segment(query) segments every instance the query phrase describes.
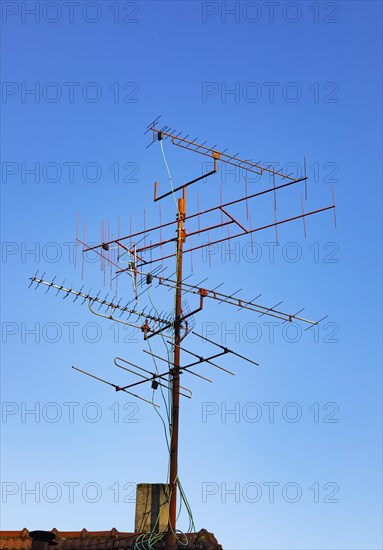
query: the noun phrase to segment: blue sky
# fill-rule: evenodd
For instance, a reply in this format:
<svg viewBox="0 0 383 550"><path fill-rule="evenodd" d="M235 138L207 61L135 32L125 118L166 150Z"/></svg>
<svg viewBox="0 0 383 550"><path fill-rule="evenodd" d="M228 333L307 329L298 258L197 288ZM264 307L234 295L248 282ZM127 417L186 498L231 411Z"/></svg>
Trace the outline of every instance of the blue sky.
<svg viewBox="0 0 383 550"><path fill-rule="evenodd" d="M98 263L86 262L82 281L80 256L75 270L71 253L78 213L88 241L99 241L101 221L124 236L145 226L158 223L159 210L152 200L155 179L163 191L170 188L159 144L147 149L146 125L160 113L162 123L242 156L300 172L306 155L309 180L306 212L332 204L332 184L337 206L337 229L330 211L306 220L307 238L300 220L279 228L279 245L275 247L275 230L256 233L252 243L241 240L229 258L223 248L214 249L210 260L200 252L185 260L185 271L210 289L223 282L222 291L251 299L262 292L261 303L271 306L284 299L283 308L292 313L305 306L308 318L328 317L317 331L291 332L256 314L206 300L204 310L196 317L197 329L260 363L259 368L225 356L221 364L237 373L235 379L211 368L214 385L183 376L194 395L181 408L180 477L191 505L197 528L209 528L226 550L287 549L360 550L381 548L381 63L381 4L377 2L279 2L272 15L266 2L101 2L2 2L2 441L2 529L131 530L134 525L133 484L166 481L167 463L162 423L151 407L70 370L72 364L119 384L132 379L112 364L116 354L152 369L140 333L92 316L86 307L28 287L28 278L38 271L76 288L109 291L109 271L104 279ZM218 175L188 190L188 213L196 212L198 191L201 209L220 202L220 183L224 202L241 195L244 189L243 174L229 173L222 167ZM178 185L206 170L203 157L175 148L167 140L163 145L174 183ZM301 213L301 188L278 193L277 218ZM273 222L272 200L249 202L253 225ZM173 294L153 287L150 297L159 309L170 310ZM190 336L185 342L200 354L215 353L209 346ZM162 200L162 221L175 219L174 200ZM125 300L133 297L131 280L120 279L118 292ZM267 188L268 180L248 180L248 190ZM178 527L187 530L187 519L183 512ZM234 212L248 224L244 207ZM152 346L164 354L161 340ZM185 298L193 309L193 296Z"/></svg>

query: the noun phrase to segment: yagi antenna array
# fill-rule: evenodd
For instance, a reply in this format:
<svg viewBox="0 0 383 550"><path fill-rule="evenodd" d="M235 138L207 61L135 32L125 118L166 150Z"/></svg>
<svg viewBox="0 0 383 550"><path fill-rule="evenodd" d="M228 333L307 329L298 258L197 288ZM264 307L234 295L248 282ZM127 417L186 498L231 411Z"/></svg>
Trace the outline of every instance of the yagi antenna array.
<svg viewBox="0 0 383 550"><path fill-rule="evenodd" d="M52 288L57 290L56 297L60 293L64 294L63 299L66 299L69 295L74 296L73 303L79 298L82 298L81 306L87 301L90 311L95 315L140 329L146 335L151 329L148 322L152 322L154 327L157 325L161 327L160 330L163 331L172 326L171 315L166 318L159 317L155 315L150 311L146 313L133 309L121 305L121 298L117 303L106 300L107 296L103 299L99 297L100 291L95 297L81 290L77 291L71 288L67 288L63 286L65 282L61 285L54 283L55 278L50 282L38 277L37 274L29 279L31 282L29 286L36 284L35 289L40 285L46 286L48 291ZM127 321L132 315L139 319L144 318L145 322L140 325ZM106 311L104 314L95 311L93 307L95 304L99 306L98 310L104 307ZM127 320L120 319L123 314L128 314ZM115 317L115 313L119 313L119 317Z"/></svg>
<svg viewBox="0 0 383 550"><path fill-rule="evenodd" d="M286 313L277 308L282 302L270 307L265 306L255 302L258 296L249 301L234 295L243 289L239 289L230 295L225 294L216 290L211 290L186 283L183 280L180 284L182 291L196 295L199 295L201 307L193 312L194 314L202 308L204 298L214 299L220 303L224 303L238 307L239 310L246 309L260 314L259 316L265 315L279 319L285 322L300 322L305 323L311 326L317 325L327 317L327 316L317 321L313 321L298 315L305 309L305 307L294 313ZM157 280L159 285L167 286L174 289L177 289L177 281L158 275L151 276ZM137 272L141 274L148 275L143 272Z"/></svg>
<svg viewBox="0 0 383 550"><path fill-rule="evenodd" d="M167 126L161 128L157 127L158 119L150 125L145 133L152 131L152 140L147 147L153 145L156 141L160 141L164 139L170 139L173 145L211 158L216 161L220 161L229 164L247 171L262 175L266 172L288 180L293 180L295 179L283 173L274 170L268 166L264 166L259 163L255 163L250 159L242 159L238 157L238 153L232 155L227 152L228 148L218 150L216 144L211 147L207 146L205 141L201 143L198 142L198 137L193 140L188 139L190 134L182 135L183 131L176 134L176 131Z"/></svg>
<svg viewBox="0 0 383 550"><path fill-rule="evenodd" d="M311 211L305 212L302 204L300 213L280 220L275 219L269 223L252 228L248 221L240 221L226 209L233 206L246 201L247 207L249 201L271 193L284 189L301 182L306 182L307 177L294 179L286 183L263 190L193 214L185 215L184 222L198 218L199 226L194 230L188 232L188 238L195 237L219 230L226 226L233 226L238 230L233 234L183 249L184 254L205 248L209 249L213 245L239 238L245 236L251 236L255 233L282 225L299 219L303 220L304 232L306 236L305 219L316 214L330 210L334 210L334 222L336 205L333 197L333 204ZM92 246L84 246L83 252L106 250L113 245L123 248L125 252L129 252L131 258L138 260L135 266L140 267L162 261L176 256L176 252L152 258L152 251L176 242L177 238L173 236L166 239L161 239L161 233L164 229L171 228L177 224L177 220L150 227L130 235ZM225 221L200 227L200 219L214 213L222 213L225 217ZM155 236L149 245L141 244L143 240L142 235L152 238L152 234L156 235L160 232L160 241ZM115 272L118 274L130 268L120 268ZM125 246L124 241L129 241L130 246ZM149 258L144 256L150 252Z"/></svg>
<svg viewBox="0 0 383 550"><path fill-rule="evenodd" d="M145 133L150 133L152 138L150 144L159 143L163 153L163 141L167 140L176 147L211 158L212 169L158 195L158 181L154 185L154 202L173 195L177 207L175 219L163 222L160 202L159 209L159 224L148 227L144 210L144 229L134 233L130 217L130 234L120 236L120 221L118 225L117 237L112 235L109 223L101 222L101 237L98 244L89 246L84 225L83 237L79 236L79 214L76 229L76 243L83 245L82 270L83 277L85 254L93 251L98 255L105 282L107 265L110 273L110 285L115 280L116 288L122 274L131 278L131 298L125 303L115 295L109 300L109 293L103 298L84 291L65 286L65 280L61 285L37 275L31 278L31 284L56 290L56 295L71 296L87 304L92 314L137 328L143 333L144 341L159 336L156 341L162 341L168 352L166 356L151 347L143 350L142 358L134 362L129 358L115 356L113 362L130 380L117 384L76 367L72 369L158 408L160 405L148 396L138 395L137 390L147 388L153 392L159 388L171 393L170 444L170 490L168 544L175 544L177 512L179 408L181 397L192 398L192 389L179 383L181 375L193 376L212 384L211 373L215 369L233 377L234 372L220 363L224 356L228 356L259 366L256 361L210 339L195 330L195 315L203 309L206 299L236 307L237 311L246 310L258 315L276 318L283 323L299 322L307 325L306 331L324 320L312 321L302 315L303 307L294 313L287 313L280 308L281 302L269 307L259 303L260 293L251 300L240 297L241 288L229 294L222 292L221 284L212 289L204 287L206 278L193 285L189 275L184 277L183 259L186 253L192 260L192 252L246 236L250 238L257 232L274 228L278 244L278 227L301 218L306 237L306 218L332 209L336 225L334 191L330 205L306 212L302 194L299 212L279 220L277 213L277 196L300 183L304 184L304 196L307 200L307 181L305 160L303 177L296 178L255 161L240 157L238 153L229 153L227 148L217 147L161 124L158 118L148 125ZM231 165L244 172L245 196L223 203L221 194L220 204L201 211L197 193L197 211L189 214L186 208L186 189L217 174L220 163ZM251 208L254 201L268 195L273 201L273 218L267 223L252 225ZM150 288L156 295L160 287L174 292L169 301L175 304L170 314L157 310ZM248 193L246 172L271 176L272 186ZM198 341L203 341L216 349L212 354L201 354L192 346ZM183 298L185 294L194 295L198 301L193 311ZM239 219L236 207L242 204L246 207L246 219ZM174 257L174 272L164 274L168 267L165 263ZM142 309L140 299L145 299L151 303ZM141 360L153 361L155 371ZM156 362L165 366L160 373ZM183 343L189 336L190 344Z"/></svg>

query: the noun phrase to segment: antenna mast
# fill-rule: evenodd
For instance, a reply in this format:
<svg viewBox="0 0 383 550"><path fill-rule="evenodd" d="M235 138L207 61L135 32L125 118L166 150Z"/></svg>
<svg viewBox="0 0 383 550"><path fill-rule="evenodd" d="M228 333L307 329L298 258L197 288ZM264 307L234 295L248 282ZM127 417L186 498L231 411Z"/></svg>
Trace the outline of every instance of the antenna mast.
<svg viewBox="0 0 383 550"><path fill-rule="evenodd" d="M185 240L184 220L186 215L186 189L184 186L183 191L183 197L178 199L177 230L176 280L177 280L176 294L174 332L174 363L172 377L172 400L171 423L170 465L170 492L169 519L172 530L175 534L176 528L177 502L178 453L179 412L180 384L181 325L182 321L182 280L183 258L183 244Z"/></svg>

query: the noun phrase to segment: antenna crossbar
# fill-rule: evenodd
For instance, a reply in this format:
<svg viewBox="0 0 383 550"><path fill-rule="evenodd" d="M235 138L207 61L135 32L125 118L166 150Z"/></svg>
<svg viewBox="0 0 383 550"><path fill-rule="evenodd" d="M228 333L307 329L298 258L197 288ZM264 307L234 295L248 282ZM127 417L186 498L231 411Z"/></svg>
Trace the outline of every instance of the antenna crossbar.
<svg viewBox="0 0 383 550"><path fill-rule="evenodd" d="M160 407L159 405L140 396L136 394L126 390L126 388L123 388L119 386L97 376L93 374L87 372L74 366L71 368L83 374L102 382L110 386L115 388L116 391L123 391L128 394L133 396L141 400L158 408Z"/></svg>
<svg viewBox="0 0 383 550"><path fill-rule="evenodd" d="M225 353L229 352L238 357L259 367L259 363L256 362L232 350L207 338L202 335L199 334L194 331L192 331L193 334L200 338L209 342L216 346L221 348L224 352Z"/></svg>
<svg viewBox="0 0 383 550"><path fill-rule="evenodd" d="M234 373L211 361L210 359L200 356L181 346L176 346L178 347L182 350L191 355L199 359L199 362L206 362L227 373L234 376L236 375ZM177 345L170 341L167 342L175 346Z"/></svg>
<svg viewBox="0 0 383 550"><path fill-rule="evenodd" d="M146 382L152 382L153 389L156 389L156 386L153 387L153 382L169 390L171 389L171 386L162 382L156 380L156 373L154 373L122 358L118 357L114 357L114 364L118 367L139 377L145 379ZM151 375L150 377L145 376L142 374L117 363L120 361L132 366L137 369L147 373ZM180 388L184 390L189 392L189 395L188 395L180 391L180 395L183 395L184 397L191 398L192 396L192 392L190 389L180 385Z"/></svg>

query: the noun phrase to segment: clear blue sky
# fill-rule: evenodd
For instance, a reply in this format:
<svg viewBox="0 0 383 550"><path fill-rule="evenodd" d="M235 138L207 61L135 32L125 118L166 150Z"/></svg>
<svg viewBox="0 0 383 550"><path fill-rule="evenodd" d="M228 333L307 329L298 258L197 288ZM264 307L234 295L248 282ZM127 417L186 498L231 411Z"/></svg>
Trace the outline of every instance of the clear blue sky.
<svg viewBox="0 0 383 550"><path fill-rule="evenodd" d="M194 395L181 409L180 476L192 508L196 525L213 531L226 550L287 549L360 550L381 548L381 2L279 2L271 9L267 2L2 2L2 401L2 529L133 530L134 524L133 483L166 481L166 452L161 421L151 408L69 369L72 364L119 384L131 379L112 364L116 354L152 369L141 335L92 316L86 307L28 287L28 278L38 270L78 288L105 290L98 264L86 263L84 281L69 252L74 239L78 209L90 242L100 240L100 220L110 220L114 236L120 216L121 234L129 234L131 213L134 231L150 224L158 222L158 208L152 202L153 182L158 179L161 190L170 188L159 145L146 149L145 126L160 113L164 124L248 158L300 170L306 155L309 185L306 211L331 204L331 188L334 184L337 207L337 229L330 211L308 219L305 240L301 220L279 228L279 246L274 248L275 231L256 233L252 250L244 240L230 259L219 249L209 262L202 254L193 254L194 280L211 288L224 281L224 289L250 299L262 292L261 303L271 306L284 299L283 308L292 313L306 306L305 314L316 319L328 315L318 332L289 333L278 324L272 339L267 318L208 301L196 321L198 329L259 362L260 368L227 357L221 364L236 372L235 379L210 369L214 384L183 376ZM243 180L222 171L212 180L194 185L188 193L188 212L196 211L198 190L202 208L220 201L220 179L224 201L243 192ZM166 140L165 150L175 185L199 175L204 158L176 149ZM278 218L300 213L300 190L278 195ZM253 225L273 222L272 201L249 203ZM172 308L172 294L153 288L150 297L162 309ZM162 220L174 219L173 197L162 203ZM193 338L187 344L203 355L215 351ZM122 298L133 298L128 277L118 287ZM248 180L249 191L268 183ZM185 262L186 274L192 273L190 259ZM178 527L188 528L183 513ZM244 207L236 213L246 222ZM152 346L163 354L161 341Z"/></svg>

